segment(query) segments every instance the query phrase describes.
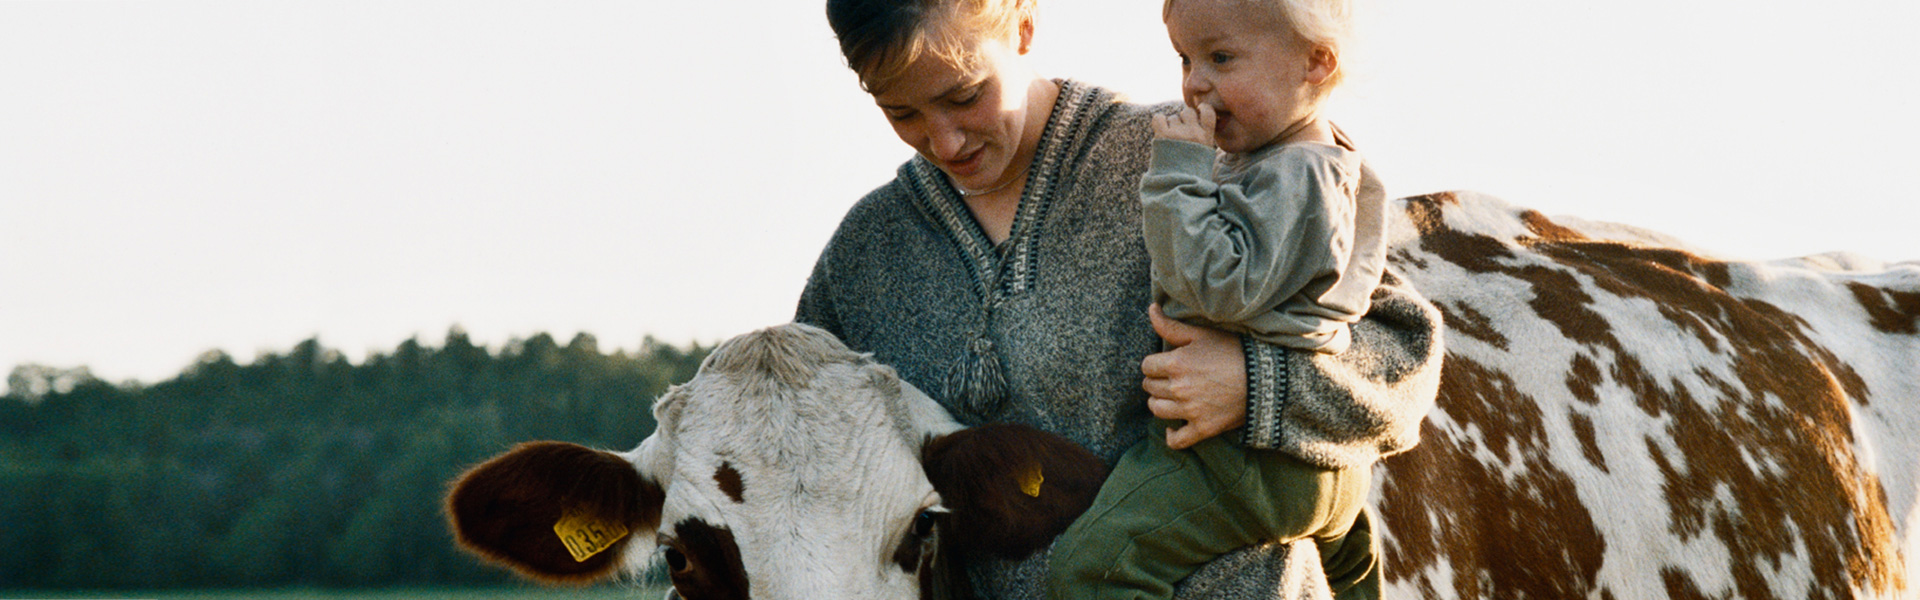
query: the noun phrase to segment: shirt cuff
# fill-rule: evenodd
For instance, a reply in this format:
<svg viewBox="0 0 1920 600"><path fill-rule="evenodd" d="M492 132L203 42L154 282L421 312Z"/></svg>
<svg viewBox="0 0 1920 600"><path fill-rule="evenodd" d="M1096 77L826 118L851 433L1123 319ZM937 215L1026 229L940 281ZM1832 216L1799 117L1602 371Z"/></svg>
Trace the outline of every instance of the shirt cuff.
<svg viewBox="0 0 1920 600"><path fill-rule="evenodd" d="M1172 174L1183 174L1202 180L1211 180L1217 151L1212 147L1188 141L1163 138L1156 138L1153 142L1149 169L1151 173Z"/></svg>
<svg viewBox="0 0 1920 600"><path fill-rule="evenodd" d="M1270 450L1278 448L1282 440L1281 416L1289 390L1287 363L1287 348L1261 342L1243 335L1241 341L1246 360L1247 378L1247 422L1241 442L1248 448Z"/></svg>

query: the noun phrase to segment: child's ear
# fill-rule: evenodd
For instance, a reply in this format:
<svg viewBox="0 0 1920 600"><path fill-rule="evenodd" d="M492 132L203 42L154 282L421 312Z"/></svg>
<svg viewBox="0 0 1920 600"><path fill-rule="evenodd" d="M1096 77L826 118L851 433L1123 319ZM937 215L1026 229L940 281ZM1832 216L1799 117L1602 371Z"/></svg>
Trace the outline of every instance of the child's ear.
<svg viewBox="0 0 1920 600"><path fill-rule="evenodd" d="M1306 78L1308 84L1316 86L1322 85L1329 81L1339 69L1339 60L1337 51L1330 47L1316 44L1309 52L1309 67Z"/></svg>

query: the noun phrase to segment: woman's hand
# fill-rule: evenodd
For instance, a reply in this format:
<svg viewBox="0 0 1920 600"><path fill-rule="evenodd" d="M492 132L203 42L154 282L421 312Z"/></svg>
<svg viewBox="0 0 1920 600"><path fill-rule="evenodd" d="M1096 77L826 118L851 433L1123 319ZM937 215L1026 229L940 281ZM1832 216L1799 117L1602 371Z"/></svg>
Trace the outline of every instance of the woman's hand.
<svg viewBox="0 0 1920 600"><path fill-rule="evenodd" d="M1168 420L1185 421L1185 425L1167 430L1166 443L1172 449L1184 449L1211 437L1245 424L1247 387L1244 351L1237 335L1213 329L1191 325L1166 317L1157 304L1148 309L1153 328L1173 349L1148 356L1142 362L1143 388L1150 395L1149 409L1157 417Z"/></svg>
<svg viewBox="0 0 1920 600"><path fill-rule="evenodd" d="M1208 146L1215 146L1214 129L1218 120L1214 110L1210 105L1202 104L1197 109L1191 106L1184 108L1180 113L1173 115L1152 115L1152 126L1156 136L1162 138L1187 141Z"/></svg>

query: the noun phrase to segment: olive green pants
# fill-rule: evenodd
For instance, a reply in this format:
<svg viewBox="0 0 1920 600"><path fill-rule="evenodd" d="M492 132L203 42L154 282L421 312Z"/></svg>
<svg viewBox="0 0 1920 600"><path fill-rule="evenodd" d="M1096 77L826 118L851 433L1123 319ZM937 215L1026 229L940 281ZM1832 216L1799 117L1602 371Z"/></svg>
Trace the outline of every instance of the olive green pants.
<svg viewBox="0 0 1920 600"><path fill-rule="evenodd" d="M1364 503L1370 488L1370 469L1325 470L1278 452L1246 449L1222 434L1182 452L1169 449L1158 426L1146 440L1129 449L1118 462L1088 511L1055 541L1050 559L1050 597L1056 600L1170 599L1175 584L1214 558L1248 545L1311 538L1316 541L1331 589L1339 600L1379 598L1380 578L1377 542Z"/></svg>

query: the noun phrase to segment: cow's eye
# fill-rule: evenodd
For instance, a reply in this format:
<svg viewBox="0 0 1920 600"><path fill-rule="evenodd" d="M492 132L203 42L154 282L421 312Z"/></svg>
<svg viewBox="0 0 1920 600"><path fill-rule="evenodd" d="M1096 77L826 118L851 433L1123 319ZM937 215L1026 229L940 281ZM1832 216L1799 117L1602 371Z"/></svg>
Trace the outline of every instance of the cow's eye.
<svg viewBox="0 0 1920 600"><path fill-rule="evenodd" d="M922 510L915 518L912 529L913 536L924 538L929 537L933 532L934 527L936 523L936 517L933 510Z"/></svg>
<svg viewBox="0 0 1920 600"><path fill-rule="evenodd" d="M676 548L669 547L664 550L664 557L671 572L676 573L681 573L685 571L689 565L685 554Z"/></svg>

